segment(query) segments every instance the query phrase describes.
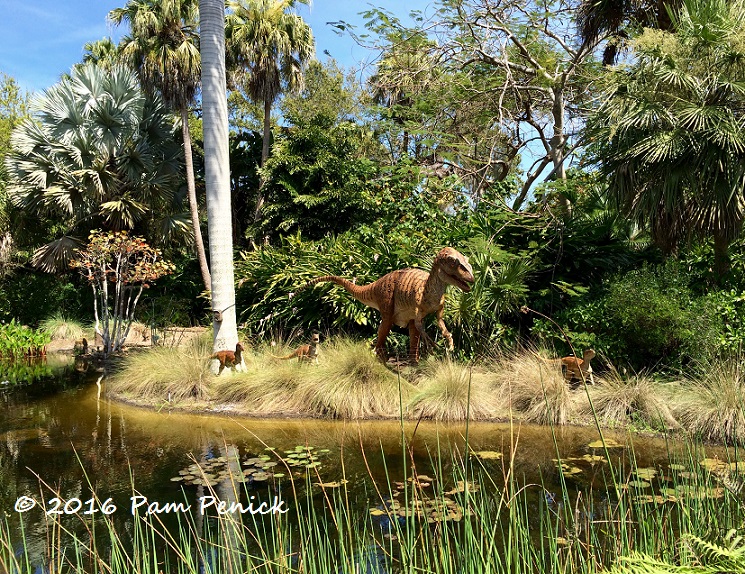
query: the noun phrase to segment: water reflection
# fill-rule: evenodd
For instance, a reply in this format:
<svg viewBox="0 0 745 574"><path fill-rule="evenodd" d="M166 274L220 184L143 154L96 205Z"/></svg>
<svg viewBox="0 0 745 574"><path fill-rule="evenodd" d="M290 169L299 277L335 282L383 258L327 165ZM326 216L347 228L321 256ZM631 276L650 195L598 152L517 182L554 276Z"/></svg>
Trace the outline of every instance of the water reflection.
<svg viewBox="0 0 745 574"><path fill-rule="evenodd" d="M200 497L213 495L229 504L244 502L253 494L262 502L278 495L291 504L295 496L324 500L318 483L332 489L343 484L350 497L367 503L376 486L393 481L395 491L404 492L413 471L418 473L421 488L425 475L453 476L452 469L466 454L466 437L476 456L472 459L500 482L508 472L522 483L546 486L534 502L536 513L545 506L560 514L562 502L552 493L561 491L557 458L582 470L574 476L569 473L569 488L575 493L595 483L603 484L606 463L590 445L599 438L595 428L550 428L513 424L457 424L380 421L267 420L153 411L106 400L103 374L89 370L86 385L62 384L54 394L38 399L33 392L2 393L0 408L0 511L10 514L11 528L18 532L22 518L31 555L43 562L48 531L42 513L52 498L79 499L83 505L97 495L96 507L108 499L116 506L117 533L131 541L135 535L129 498L136 494L161 503L176 502L197 505ZM663 439L634 437L634 464L640 469L665 464L677 445ZM454 479L452 484L439 485L451 498L422 505L422 516L427 520L463 518L457 499L465 488L477 488ZM15 500L21 496L34 496L42 505L22 516L12 511ZM364 570L380 572L376 546L370 548L371 555L357 557ZM410 519L393 491L387 498L386 509L404 520ZM625 448L614 449L618 465L631 465ZM66 526L74 531L85 532L85 522L71 517ZM623 433L605 434L624 446L632 440ZM185 470L193 470L193 481L171 480ZM209 526L207 518L194 521L198 536ZM381 512L379 527L384 533L388 512ZM255 474L260 471L267 475L257 480ZM162 517L175 523L176 515ZM257 461L277 464L268 468ZM290 475L297 480L290 488Z"/></svg>

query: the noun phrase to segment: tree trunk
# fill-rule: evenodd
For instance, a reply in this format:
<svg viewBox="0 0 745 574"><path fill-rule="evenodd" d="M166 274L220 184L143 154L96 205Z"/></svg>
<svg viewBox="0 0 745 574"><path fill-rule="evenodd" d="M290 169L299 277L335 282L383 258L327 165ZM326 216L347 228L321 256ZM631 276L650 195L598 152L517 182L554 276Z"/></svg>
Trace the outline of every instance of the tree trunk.
<svg viewBox="0 0 745 574"><path fill-rule="evenodd" d="M566 180L566 169L564 163L564 148L566 137L564 130L564 120L565 104L563 96L563 89L559 87L552 88L553 103L552 107L553 125L553 135L550 141L551 151L551 158L553 162L555 170L555 179ZM567 214L571 214L571 204L567 196L561 195L559 199L562 206Z"/></svg>
<svg viewBox="0 0 745 574"><path fill-rule="evenodd" d="M714 265L715 279L717 283L720 283L722 278L730 269L730 262L728 254L729 241L726 237L725 234L719 231L714 231Z"/></svg>
<svg viewBox="0 0 745 574"><path fill-rule="evenodd" d="M204 287L208 292L211 288L211 278L204 247L199 218L198 209L193 162L193 157L190 132L188 121L188 112L185 107L181 109L182 128L188 197L197 255Z"/></svg>
<svg viewBox="0 0 745 574"><path fill-rule="evenodd" d="M209 247L212 270L211 285L214 336L213 345L214 351L234 349L238 340L236 320L232 235L227 99L225 67L225 0L199 0L201 37L200 46L202 61L202 88L206 192L207 200Z"/></svg>
<svg viewBox="0 0 745 574"><path fill-rule="evenodd" d="M265 165L269 156L271 137L271 101L267 98L264 103L264 111L263 134L262 146L261 167ZM254 217L254 222L258 222L264 202L264 188L266 181L262 174L259 181L259 187Z"/></svg>

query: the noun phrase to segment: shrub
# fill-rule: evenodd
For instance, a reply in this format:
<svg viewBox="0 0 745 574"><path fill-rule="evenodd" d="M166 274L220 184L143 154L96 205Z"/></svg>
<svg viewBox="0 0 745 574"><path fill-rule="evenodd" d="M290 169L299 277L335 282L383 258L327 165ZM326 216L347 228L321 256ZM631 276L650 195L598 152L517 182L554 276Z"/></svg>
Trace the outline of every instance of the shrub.
<svg viewBox="0 0 745 574"><path fill-rule="evenodd" d="M50 335L51 340L57 340L61 339L70 340L75 340L83 337L85 333L85 329L80 322L66 318L62 313L58 313L53 316L46 319L41 323L40 328Z"/></svg>

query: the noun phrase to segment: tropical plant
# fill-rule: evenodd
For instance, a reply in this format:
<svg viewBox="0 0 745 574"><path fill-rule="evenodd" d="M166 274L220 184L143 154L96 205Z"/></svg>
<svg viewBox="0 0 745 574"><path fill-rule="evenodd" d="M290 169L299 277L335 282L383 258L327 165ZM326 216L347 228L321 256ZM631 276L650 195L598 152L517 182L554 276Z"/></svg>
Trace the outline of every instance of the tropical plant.
<svg viewBox="0 0 745 574"><path fill-rule="evenodd" d="M105 37L100 40L84 44L83 48L85 52L82 59L82 64L93 63L99 67L110 70L121 62L121 58L119 48L114 42L111 37Z"/></svg>
<svg viewBox="0 0 745 574"><path fill-rule="evenodd" d="M251 100L264 105L264 119L262 157L262 167L269 156L271 136L271 110L273 104L282 91L295 92L303 86L303 67L314 56L314 41L311 29L298 14L293 11L298 1L306 4L305 0L233 0L227 4L229 8L226 32L230 47L231 67L235 71L237 80ZM257 200L254 219L258 221L264 201L262 179Z"/></svg>
<svg viewBox="0 0 745 574"><path fill-rule="evenodd" d="M203 242L198 211L191 136L189 125L189 107L193 102L199 85L201 70L198 31L198 0L129 0L125 7L112 10L108 17L117 25L128 21L131 33L122 38L119 49L122 58L136 70L144 88L150 93L159 93L167 107L176 110L180 114L189 205L197 255L205 289L210 290L210 274Z"/></svg>
<svg viewBox="0 0 745 574"><path fill-rule="evenodd" d="M31 213L48 225L57 238L36 250L32 262L48 272L66 268L74 251L81 245L80 234L86 235L92 228L99 227L112 230L135 230L157 243L180 236L186 229L178 201L178 169L180 150L173 137L173 121L158 98L147 98L142 92L133 72L119 67L107 72L91 63L73 69L70 75L48 90L36 103L36 117L20 124L12 137L13 148L6 163L10 175L9 196L14 205L23 211Z"/></svg>
<svg viewBox="0 0 745 574"><path fill-rule="evenodd" d="M717 274L721 277L728 267L727 246L740 232L745 214L743 195L745 191L745 125L742 114L745 74L745 53L740 39L745 31L745 3L714 0L689 0L673 15L674 33L647 30L633 42L638 60L632 66L618 69L610 75L609 84L588 124L588 135L594 142L594 157L609 178L609 193L622 212L651 233L653 239L665 252L672 252L691 235L714 238Z"/></svg>
<svg viewBox="0 0 745 574"><path fill-rule="evenodd" d="M47 332L42 330L38 331L32 329L27 326L18 324L14 319L9 322L0 324L0 359L7 359L20 358L26 356L37 356L46 354L45 347L49 342L51 338Z"/></svg>
<svg viewBox="0 0 745 574"><path fill-rule="evenodd" d="M207 200L209 244L212 273L211 291L213 316L214 350L234 349L238 341L236 318L232 234L227 102L226 98L225 51L225 8L223 0L200 0L200 24L201 40L200 47L202 62L202 89L205 171L205 181Z"/></svg>
<svg viewBox="0 0 745 574"><path fill-rule="evenodd" d="M683 0L671 0L667 2L662 2L658 0L582 0L577 9L577 28L584 43L589 45L603 39L607 40L603 55L603 60L606 65L614 64L621 48L636 26L655 27L664 30L670 29L672 23L669 13L669 9L679 7Z"/></svg>
<svg viewBox="0 0 745 574"><path fill-rule="evenodd" d="M91 233L87 246L83 249L79 249L71 262L71 266L78 269L91 286L94 298L95 331L102 339L104 355L121 350L126 339L133 321L136 308L143 290L152 282L173 271L173 265L162 259L160 251L151 247L140 237L130 237L125 231L104 233L97 230Z"/></svg>

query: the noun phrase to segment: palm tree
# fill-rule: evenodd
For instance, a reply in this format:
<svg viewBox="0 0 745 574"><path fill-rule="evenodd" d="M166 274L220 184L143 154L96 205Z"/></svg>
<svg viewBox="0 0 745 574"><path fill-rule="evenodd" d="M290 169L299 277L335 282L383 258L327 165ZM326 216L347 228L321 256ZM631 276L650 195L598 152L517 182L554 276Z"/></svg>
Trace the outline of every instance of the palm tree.
<svg viewBox="0 0 745 574"><path fill-rule="evenodd" d="M82 60L83 64L91 62L98 66L108 70L112 69L117 63L120 63L120 57L117 46L110 37L105 37L100 40L84 44L84 48L85 52Z"/></svg>
<svg viewBox="0 0 745 574"><path fill-rule="evenodd" d="M178 111L181 117L188 196L197 254L205 290L210 288L211 280L200 227L195 182L191 138L188 120L190 108L199 85L200 73L199 37L197 32L198 6L195 0L129 0L125 7L112 10L109 14L109 19L117 25L128 21L131 32L120 41L120 49L122 56L138 73L145 90L159 92L167 106Z"/></svg>
<svg viewBox="0 0 745 574"><path fill-rule="evenodd" d="M6 165L10 179L8 193L14 206L48 221L53 232L62 235L36 251L32 262L49 272L67 267L72 253L92 228L103 228L111 230L134 229L156 244L188 229L177 199L178 183L179 147L174 138L172 117L158 98L147 97L142 91L135 73L120 66L107 71L92 63L77 66L57 84L46 91L36 103L34 118L21 123L14 132Z"/></svg>
<svg viewBox="0 0 745 574"><path fill-rule="evenodd" d="M672 23L669 14L669 8L676 8L683 4L683 0L581 0L577 10L577 25L581 38L586 46L591 45L604 36L610 40L605 49L603 57L604 63L608 65L614 63L618 54L619 45L629 36L629 29L636 25L646 27L653 27L663 30L669 30Z"/></svg>
<svg viewBox="0 0 745 574"><path fill-rule="evenodd" d="M291 11L299 2L308 4L308 0L232 0L228 2L229 11L226 33L230 47L229 53L234 60L232 64L249 98L256 103L262 103L264 107L264 121L262 155L262 167L269 156L271 134L271 110L273 104L284 88L292 93L303 88L303 67L314 57L314 41L311 27L297 14ZM254 221L258 221L264 200L263 193L264 180L262 176L255 210Z"/></svg>
<svg viewBox="0 0 745 574"><path fill-rule="evenodd" d="M638 60L631 68L617 71L611 77L605 100L588 123L589 134L595 143L594 153L609 181L609 192L623 212L650 231L655 242L666 251L671 252L690 235L713 236L717 271L720 276L728 267L727 251L729 244L740 232L745 216L745 124L742 110L745 103L745 59L742 54L740 38L745 34L745 2L740 0L730 3L719 0L688 0L677 15L673 15L674 34L646 33L638 40Z"/></svg>
<svg viewBox="0 0 745 574"><path fill-rule="evenodd" d="M214 338L213 345L215 351L233 349L238 341L236 322L235 295L233 263L231 200L225 61L225 6L223 0L200 0L200 23L202 67L202 93L205 165L205 179L207 198L209 245L213 271L211 284Z"/></svg>

